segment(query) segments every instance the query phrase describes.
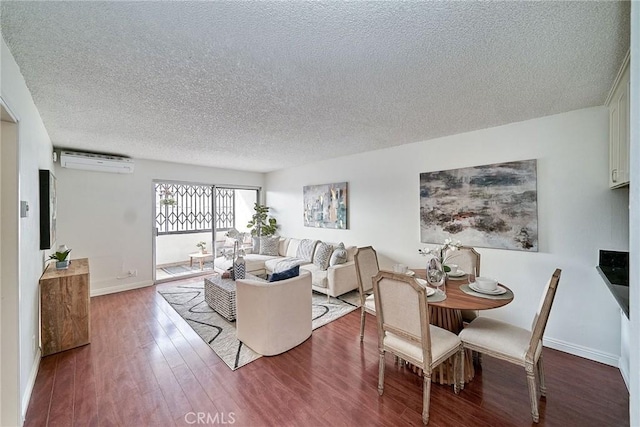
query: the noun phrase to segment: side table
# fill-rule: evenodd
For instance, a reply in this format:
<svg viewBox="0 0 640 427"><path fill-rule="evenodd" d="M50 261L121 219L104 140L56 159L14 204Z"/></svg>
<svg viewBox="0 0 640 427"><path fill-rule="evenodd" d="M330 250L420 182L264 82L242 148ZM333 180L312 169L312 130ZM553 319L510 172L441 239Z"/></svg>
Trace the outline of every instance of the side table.
<svg viewBox="0 0 640 427"><path fill-rule="evenodd" d="M190 267L192 267L194 258L198 260L200 268L200 270L203 270L203 266L204 262L207 257L212 257L213 259L213 253L209 253L205 252L206 253L202 253L196 252L198 253L193 253L189 254L190 260Z"/></svg>
<svg viewBox="0 0 640 427"><path fill-rule="evenodd" d="M49 264L39 280L40 292L40 312L41 320L40 329L43 357L52 354L84 345L90 343L90 294L89 259L72 259L68 269L57 270L54 263Z"/></svg>

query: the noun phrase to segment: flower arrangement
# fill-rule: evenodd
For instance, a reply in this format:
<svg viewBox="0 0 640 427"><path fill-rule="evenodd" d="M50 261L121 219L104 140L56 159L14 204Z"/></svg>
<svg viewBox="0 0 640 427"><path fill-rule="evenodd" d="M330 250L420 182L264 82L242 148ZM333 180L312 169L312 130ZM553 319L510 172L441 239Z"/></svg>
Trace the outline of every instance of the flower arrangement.
<svg viewBox="0 0 640 427"><path fill-rule="evenodd" d="M443 267L444 272L449 272L450 268L446 264L448 257L445 256L445 252L449 250L454 251L460 248L463 244L459 241L455 242L451 239L447 238L442 245L432 248L418 249L419 253L424 256L430 256L436 258L440 263Z"/></svg>

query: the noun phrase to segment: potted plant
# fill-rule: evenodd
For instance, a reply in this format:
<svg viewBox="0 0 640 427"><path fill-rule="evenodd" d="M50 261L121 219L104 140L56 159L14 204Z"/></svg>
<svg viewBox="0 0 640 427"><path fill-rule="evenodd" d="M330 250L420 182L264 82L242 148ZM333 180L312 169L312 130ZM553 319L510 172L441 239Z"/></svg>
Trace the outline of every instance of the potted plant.
<svg viewBox="0 0 640 427"><path fill-rule="evenodd" d="M48 257L51 260L56 260L56 269L64 269L68 268L69 264L69 260L67 258L71 250L72 249L60 250L64 247L61 246L58 251Z"/></svg>
<svg viewBox="0 0 640 427"><path fill-rule="evenodd" d="M276 219L272 217L268 217L269 207L256 202L254 206L255 213L253 215L251 221L247 224L247 228L251 228L251 235L255 237L266 236L271 236L275 234L278 226Z"/></svg>
<svg viewBox="0 0 640 427"><path fill-rule="evenodd" d="M275 234L278 226L275 218L267 216L270 208L265 205L255 202L254 209L255 212L246 227L251 229L251 234L253 238L254 247L253 249L254 253L259 253L259 236L271 236Z"/></svg>
<svg viewBox="0 0 640 427"><path fill-rule="evenodd" d="M196 245L199 249L200 253L206 253L206 243L205 241L201 241L196 244Z"/></svg>

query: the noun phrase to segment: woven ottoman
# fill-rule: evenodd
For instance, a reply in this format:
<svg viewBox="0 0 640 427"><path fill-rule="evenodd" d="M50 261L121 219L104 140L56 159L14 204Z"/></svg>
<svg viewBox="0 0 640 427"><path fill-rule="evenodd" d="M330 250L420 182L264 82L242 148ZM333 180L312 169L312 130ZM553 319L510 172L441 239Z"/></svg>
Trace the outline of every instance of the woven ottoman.
<svg viewBox="0 0 640 427"><path fill-rule="evenodd" d="M228 278L223 278L219 275L215 275L204 279L204 298L206 303L221 316L230 321L235 321L236 317L236 282ZM253 275L246 273L246 279L265 282L265 280Z"/></svg>

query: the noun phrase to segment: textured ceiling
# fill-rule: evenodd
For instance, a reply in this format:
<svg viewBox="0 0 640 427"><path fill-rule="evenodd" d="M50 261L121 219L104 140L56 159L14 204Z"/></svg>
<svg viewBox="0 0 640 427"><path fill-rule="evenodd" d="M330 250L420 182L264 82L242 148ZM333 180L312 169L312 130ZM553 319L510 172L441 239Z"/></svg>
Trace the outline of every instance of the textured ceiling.
<svg viewBox="0 0 640 427"><path fill-rule="evenodd" d="M398 145L603 104L629 45L629 2L97 2L16 2L3 0L1 6L2 35L18 63L55 147L128 155L132 157L265 172L327 158Z"/></svg>

